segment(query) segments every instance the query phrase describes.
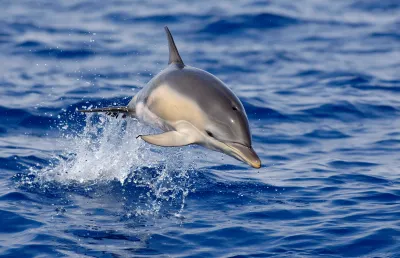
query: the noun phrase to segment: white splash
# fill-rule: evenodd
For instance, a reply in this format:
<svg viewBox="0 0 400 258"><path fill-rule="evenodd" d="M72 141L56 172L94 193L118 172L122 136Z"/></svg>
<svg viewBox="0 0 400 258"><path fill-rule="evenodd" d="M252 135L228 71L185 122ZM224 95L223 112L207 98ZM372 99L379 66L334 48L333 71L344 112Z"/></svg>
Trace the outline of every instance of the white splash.
<svg viewBox="0 0 400 258"><path fill-rule="evenodd" d="M60 141L64 146L65 152L55 157L53 165L40 170L31 170L37 181L41 184L48 182L54 182L64 185L73 184L89 185L102 184L118 180L122 187L129 185L142 194L136 198L138 202L145 203L141 206L135 205L134 215L149 215L159 211L168 202L178 203L181 212L184 206L185 199L191 188L190 173L194 171L193 166L193 161L188 161L186 157L191 158L192 148L165 148L152 146L137 138L137 135L155 133L155 130L141 124L133 119L118 119L95 115L87 115L86 120L86 125L83 131L77 135L64 135Z"/></svg>

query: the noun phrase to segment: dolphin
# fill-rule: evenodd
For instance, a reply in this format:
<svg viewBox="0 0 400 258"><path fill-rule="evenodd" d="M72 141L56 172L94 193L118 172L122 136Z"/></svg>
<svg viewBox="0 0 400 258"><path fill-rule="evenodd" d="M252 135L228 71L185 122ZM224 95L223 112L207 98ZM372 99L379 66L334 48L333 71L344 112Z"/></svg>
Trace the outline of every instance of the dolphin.
<svg viewBox="0 0 400 258"><path fill-rule="evenodd" d="M203 70L185 65L179 53L168 27L164 27L166 32L169 46L169 60L167 68L162 71L150 80L147 85L134 96L127 106L115 106L103 108L97 108L78 111L85 112L105 112L110 115L118 116L121 112L123 117L129 116L134 117L140 121L159 128L163 133L152 135L139 135L138 137L151 144L172 147L196 144L203 146L209 149L224 153L246 163L255 168L261 168L261 161L252 147L252 141L249 124L245 110L239 99L223 82L213 75Z"/></svg>

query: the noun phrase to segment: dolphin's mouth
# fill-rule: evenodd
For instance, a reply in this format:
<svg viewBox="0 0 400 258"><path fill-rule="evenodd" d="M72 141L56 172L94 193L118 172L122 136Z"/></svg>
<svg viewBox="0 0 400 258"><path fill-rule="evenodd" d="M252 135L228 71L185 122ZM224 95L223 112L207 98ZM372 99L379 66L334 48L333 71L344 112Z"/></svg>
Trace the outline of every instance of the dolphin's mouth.
<svg viewBox="0 0 400 258"><path fill-rule="evenodd" d="M252 147L248 147L242 144L234 142L225 142L225 144L231 151L231 155L237 159L242 161L246 163L255 168L260 168L261 166L261 160L253 149Z"/></svg>

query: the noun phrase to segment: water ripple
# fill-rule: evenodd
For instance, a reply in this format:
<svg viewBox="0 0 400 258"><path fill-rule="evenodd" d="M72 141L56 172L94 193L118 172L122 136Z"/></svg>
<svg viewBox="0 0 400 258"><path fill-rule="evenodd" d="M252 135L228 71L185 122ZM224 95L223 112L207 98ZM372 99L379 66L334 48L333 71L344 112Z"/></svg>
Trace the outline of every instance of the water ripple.
<svg viewBox="0 0 400 258"><path fill-rule="evenodd" d="M219 34L230 33L240 31L245 31L250 29L254 29L263 30L267 29L283 27L296 24L300 22L300 21L294 18L289 17L270 13L262 13L258 14L240 15L234 17L220 18L217 21L211 22L204 27L199 32L214 34Z"/></svg>
<svg viewBox="0 0 400 258"><path fill-rule="evenodd" d="M372 1L275 1L241 0L236 2L212 1L183 2L110 0L101 2L89 0L77 2L61 1L3 0L0 22L0 100L0 256L9 257L63 256L120 257L152 256L205 257L397 257L400 250L400 191L399 160L400 142L399 97L399 2L394 0ZM264 165L257 171L231 158L199 147L165 148L149 145L135 138L140 134L154 134L155 130L132 119L115 119L100 115L85 115L75 111L82 108L126 105L141 87L167 65L168 51L163 28L166 24L170 27L185 63L210 71L227 83L243 102L253 134L252 142Z"/></svg>

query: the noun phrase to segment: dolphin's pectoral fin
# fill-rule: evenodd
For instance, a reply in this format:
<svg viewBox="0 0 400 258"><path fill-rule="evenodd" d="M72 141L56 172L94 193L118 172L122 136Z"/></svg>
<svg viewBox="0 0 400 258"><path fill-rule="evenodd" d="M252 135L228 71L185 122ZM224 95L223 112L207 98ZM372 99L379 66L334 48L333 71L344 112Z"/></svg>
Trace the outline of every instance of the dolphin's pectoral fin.
<svg viewBox="0 0 400 258"><path fill-rule="evenodd" d="M171 147L183 146L188 145L194 143L194 142L193 138L188 135L184 133L181 133L177 131L171 131L167 132L155 135L140 135L136 138L140 137L145 141L151 144L158 145L158 146Z"/></svg>

